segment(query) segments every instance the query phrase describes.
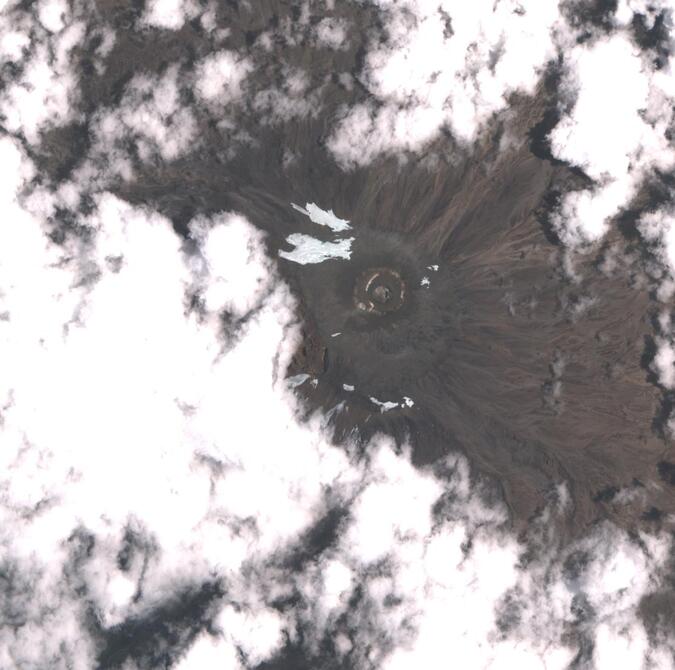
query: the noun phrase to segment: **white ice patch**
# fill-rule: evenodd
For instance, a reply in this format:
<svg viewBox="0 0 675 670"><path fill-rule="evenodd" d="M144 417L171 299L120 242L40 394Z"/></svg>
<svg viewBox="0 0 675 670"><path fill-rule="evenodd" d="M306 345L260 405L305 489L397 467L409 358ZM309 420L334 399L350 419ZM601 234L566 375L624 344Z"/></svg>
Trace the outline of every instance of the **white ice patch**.
<svg viewBox="0 0 675 670"><path fill-rule="evenodd" d="M421 279L420 284L423 287L429 287L430 285L430 281L429 277L425 276Z"/></svg>
<svg viewBox="0 0 675 670"><path fill-rule="evenodd" d="M399 407L405 407L409 408L415 405L414 401L410 398L405 395L400 402L386 401L382 401L376 398L371 396L369 398L371 402L380 408L380 412L383 413Z"/></svg>
<svg viewBox="0 0 675 670"><path fill-rule="evenodd" d="M381 412L385 412L399 407L399 403L391 401L381 401L376 398L371 396L369 398L371 402L379 407Z"/></svg>
<svg viewBox="0 0 675 670"><path fill-rule="evenodd" d="M301 264L309 264L320 263L329 259L349 259L351 255L351 248L354 238L346 238L325 242L304 234L295 233L287 236L286 241L297 248L290 252L280 251L279 256L285 259ZM348 220L337 217L332 210L324 210L313 203L307 203L304 208L294 203L290 203L293 209L305 215L314 223L329 228L335 233L341 233L351 229Z"/></svg>
<svg viewBox="0 0 675 670"><path fill-rule="evenodd" d="M333 242L325 242L304 234L295 233L288 236L285 240L296 248L292 251L279 251L279 256L287 260L301 264L314 264L323 262L330 259L349 259L351 256L351 245L355 238L349 238Z"/></svg>
<svg viewBox="0 0 675 670"><path fill-rule="evenodd" d="M335 215L332 210L324 210L313 203L307 203L304 208L292 202L291 206L297 211L310 218L311 221L320 225L328 227L335 232L342 232L351 229L349 220L341 219Z"/></svg>
<svg viewBox="0 0 675 670"><path fill-rule="evenodd" d="M347 391L348 392L353 392L355 388L353 385L345 384L342 385L343 390Z"/></svg>
<svg viewBox="0 0 675 670"><path fill-rule="evenodd" d="M301 374L295 375L287 378L286 381L289 387L293 388L297 387L301 385L311 377L307 374L303 373Z"/></svg>

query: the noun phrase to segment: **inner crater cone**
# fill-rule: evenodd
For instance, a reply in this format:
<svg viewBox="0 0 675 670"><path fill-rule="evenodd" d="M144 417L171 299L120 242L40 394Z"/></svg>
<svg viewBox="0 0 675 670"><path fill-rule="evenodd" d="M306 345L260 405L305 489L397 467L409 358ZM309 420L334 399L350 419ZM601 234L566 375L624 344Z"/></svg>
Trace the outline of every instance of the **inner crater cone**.
<svg viewBox="0 0 675 670"><path fill-rule="evenodd" d="M354 288L354 305L358 310L374 314L383 314L396 311L402 306L405 300L406 288L405 283L397 271L387 268L371 268L359 275Z"/></svg>

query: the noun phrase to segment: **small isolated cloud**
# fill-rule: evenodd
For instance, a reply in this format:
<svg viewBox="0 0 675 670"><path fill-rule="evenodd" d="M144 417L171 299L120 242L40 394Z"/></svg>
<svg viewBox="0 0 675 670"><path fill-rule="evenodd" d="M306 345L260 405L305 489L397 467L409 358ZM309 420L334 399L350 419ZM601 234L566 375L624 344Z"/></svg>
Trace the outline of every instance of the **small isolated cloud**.
<svg viewBox="0 0 675 670"><path fill-rule="evenodd" d="M257 91L252 98L251 104L254 111L259 114L262 122L266 124L273 125L295 119L317 116L321 108L321 88L312 88L307 74L299 69L284 66L280 74L281 84L276 86Z"/></svg>
<svg viewBox="0 0 675 670"><path fill-rule="evenodd" d="M142 22L150 26L166 30L179 30L185 23L188 20L195 17L199 12L199 6L191 0L149 0L142 18Z"/></svg>
<svg viewBox="0 0 675 670"><path fill-rule="evenodd" d="M251 61L238 55L231 51L222 51L211 54L197 65L195 74L196 84L196 89L201 98L207 101L222 104L238 99L242 93L242 84L253 68Z"/></svg>
<svg viewBox="0 0 675 670"><path fill-rule="evenodd" d="M137 75L127 86L119 106L99 112L95 117L93 129L95 140L93 152L103 155L128 154L128 141L134 140L140 159L147 161L158 155L165 160L173 160L192 148L197 137L197 125L193 113L181 100L180 90L182 79L177 65L172 65L159 79L148 75Z"/></svg>
<svg viewBox="0 0 675 670"><path fill-rule="evenodd" d="M30 44L30 40L29 35L25 32L14 30L4 30L2 36L0 36L0 53L4 61L15 62L20 60L24 51Z"/></svg>
<svg viewBox="0 0 675 670"><path fill-rule="evenodd" d="M318 23L314 29L317 44L320 46L335 49L345 49L349 47L349 41L347 35L347 24L345 20L334 18L324 18Z"/></svg>
<svg viewBox="0 0 675 670"><path fill-rule="evenodd" d="M283 645L285 620L276 609L268 608L256 608L250 612L238 605L237 607L225 606L215 619L214 625L220 629L222 636L231 641L231 644L246 658L246 666L255 667L272 656Z"/></svg>
<svg viewBox="0 0 675 670"><path fill-rule="evenodd" d="M42 0L38 5L38 19L44 28L53 33L59 32L65 26L66 20L70 18L70 14L68 4L63 0Z"/></svg>
<svg viewBox="0 0 675 670"><path fill-rule="evenodd" d="M196 640L183 657L174 665L175 670L201 670L207 668L226 668L230 670L239 670L243 668L236 646L231 641L204 632Z"/></svg>

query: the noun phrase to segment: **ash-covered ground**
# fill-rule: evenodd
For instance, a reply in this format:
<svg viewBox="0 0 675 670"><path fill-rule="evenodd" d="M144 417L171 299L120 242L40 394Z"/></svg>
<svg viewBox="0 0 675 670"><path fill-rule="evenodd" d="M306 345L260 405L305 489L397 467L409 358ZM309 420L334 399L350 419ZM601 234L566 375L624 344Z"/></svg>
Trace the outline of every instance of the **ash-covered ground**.
<svg viewBox="0 0 675 670"><path fill-rule="evenodd" d="M673 1L426 0L209 2L197 0L5 2L0 25L0 110L3 219L0 238L0 669L251 669L555 668L675 668L675 331L672 323L675 283Z"/></svg>

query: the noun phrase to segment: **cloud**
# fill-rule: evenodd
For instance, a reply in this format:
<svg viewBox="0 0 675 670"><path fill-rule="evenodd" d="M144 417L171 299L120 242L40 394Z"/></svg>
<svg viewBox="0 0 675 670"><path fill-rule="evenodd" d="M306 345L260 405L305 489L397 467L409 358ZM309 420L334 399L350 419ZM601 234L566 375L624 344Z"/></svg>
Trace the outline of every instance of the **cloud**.
<svg viewBox="0 0 675 670"><path fill-rule="evenodd" d="M197 136L197 127L193 114L180 100L180 79L178 65L172 65L158 81L149 76L137 75L127 86L122 101L117 108L107 110L101 113L96 121L96 133L100 142L105 146L134 139L141 160L147 161L157 154L165 160L172 160L193 147Z"/></svg>
<svg viewBox="0 0 675 670"><path fill-rule="evenodd" d="M62 643L79 651L82 667L89 667L92 644L79 644L84 633L86 605L63 579L63 568L70 565L86 586L87 601L105 626L141 613L165 593L216 575L236 574L244 561L267 554L310 524L322 503L324 485L335 486L349 467L343 455L310 429L294 424L293 404L267 384L293 352L293 302L284 286L269 289L270 267L262 255L260 235L236 215L194 223L201 250L196 260L186 256L168 221L150 210L133 207L108 194L99 194L93 212L80 222L91 231L93 244L62 249L49 242L43 222L14 203L12 223L3 229L11 238L0 261L5 280L2 299L3 431L2 538L3 555L43 593L44 608L56 597L75 619L69 627L51 628L38 612L25 617L44 629L52 649ZM156 548L141 562L121 573L115 556L122 550L129 523ZM226 307L237 316L258 307L245 324L245 337L224 351L216 314ZM26 639L27 626L18 637L5 628L3 643L12 658L22 658L33 644L37 664L46 662L48 650L38 632ZM92 537L93 548L75 566L68 554L68 539L82 527ZM14 185L21 186L20 175L29 171L15 145L5 140L3 165L15 164ZM185 294L196 284L205 289L206 320L189 311ZM261 433L251 432L254 407L266 414ZM248 297L240 275L234 291L226 285L242 272L248 275ZM282 433L286 446L272 455L269 450ZM91 279L82 283L80 271L85 266ZM11 186L4 187L10 205L14 196ZM14 254L22 243L21 264Z"/></svg>
<svg viewBox="0 0 675 670"><path fill-rule="evenodd" d="M295 119L317 116L322 107L321 98L321 88L311 89L308 74L300 69L283 66L279 77L280 84L275 86L256 91L252 97L251 106L255 113L259 115L262 123L272 125L283 123Z"/></svg>
<svg viewBox="0 0 675 670"><path fill-rule="evenodd" d="M0 102L0 114L5 130L12 133L20 133L30 142L36 142L42 128L68 123L73 117L72 105L78 97L77 76L70 64L71 54L84 37L85 24L61 2L45 2L38 6L38 22L33 19L19 7L10 5L5 7L0 22L4 55L16 66L17 75L11 78Z"/></svg>
<svg viewBox="0 0 675 670"><path fill-rule="evenodd" d="M191 668L218 656L248 668L284 652L287 638L315 660L326 643L351 667L407 668L413 661L444 668L448 648L471 667L566 667L584 645L565 638L569 626L590 643L593 667L604 668L620 653L626 667L642 667L643 658L665 658L664 644L649 639L637 614L641 597L660 588L670 541L641 534L636 540L606 525L561 552L546 544L533 561L522 562L528 548L508 532L506 510L484 501L480 482L473 481L465 459L455 455L435 469L419 469L385 437L375 437L364 456L329 444L318 416L303 424L282 377L297 337L293 300L264 253L262 237L238 214L221 214L192 222L196 252L187 253L167 220L147 207L136 207L103 192L80 223L90 229L89 241L58 248L47 238L44 220L22 207L15 195L33 170L14 142L4 140L3 163L11 168L3 190L15 245L1 244L0 267L4 273L0 328L3 375L1 515L4 574L11 575L2 590L3 611L24 623L0 628L3 658L22 667L93 667L96 658L115 658L116 631L136 631L125 661L129 667L150 667L158 649L177 667ZM198 607L201 614L181 614L180 602L198 602L213 579L225 584ZM224 309L243 321L234 337L224 338L218 316ZM196 289L205 295L201 314L191 310L187 296ZM331 517L328 541L308 540ZM163 642L155 621L172 630L172 647ZM15 261L17 243L22 244L21 263Z"/></svg>
<svg viewBox="0 0 675 670"><path fill-rule="evenodd" d="M652 245L652 247L659 256L661 261L665 267L669 269L670 273L675 273L675 216L670 212L664 209L647 213L640 218L638 226L641 233L645 240Z"/></svg>
<svg viewBox="0 0 675 670"><path fill-rule="evenodd" d="M236 647L233 643L209 634L202 634L178 663L174 667L178 670L200 670L201 668L218 667L228 668L228 670L239 670L242 666L239 660Z"/></svg>
<svg viewBox="0 0 675 670"><path fill-rule="evenodd" d="M508 95L514 91L533 93L546 63L555 53L552 32L559 17L557 2L480 2L460 6L451 2L430 3L411 1L401 4L380 0L377 4L385 15L384 36L379 42L373 37L359 78L374 100L348 109L329 141L329 146L338 161L345 166L369 163L381 154L421 150L446 127L460 142L471 142L491 115L505 107Z"/></svg>
<svg viewBox="0 0 675 670"><path fill-rule="evenodd" d="M319 46L335 49L343 49L348 48L347 28L346 21L334 18L324 18L317 24L315 29L316 39Z"/></svg>
<svg viewBox="0 0 675 670"><path fill-rule="evenodd" d="M654 168L669 169L675 158L665 133L671 121L672 111L668 102L670 91L662 88L665 78L650 69L645 60L626 34L620 33L614 36L572 48L565 58L569 72L566 86L577 97L570 113L562 119L550 136L554 155L582 168L596 183L593 189L575 192L565 196L557 222L563 240L572 245L579 241L596 241L606 233L609 220L635 196L643 180ZM622 72L621 81L606 77L609 68L616 68Z"/></svg>
<svg viewBox="0 0 675 670"><path fill-rule="evenodd" d="M252 310L272 288L271 277L272 265L260 252L263 242L263 235L249 224L242 216L234 214L225 215L221 214L211 219L194 219L190 225L193 237L199 242L199 254L189 260L191 269L196 278L195 286L202 294L205 308L208 313L218 314L224 310L241 318Z"/></svg>
<svg viewBox="0 0 675 670"><path fill-rule="evenodd" d="M252 69L252 63L247 59L242 57L231 51L221 51L210 55L199 63L196 69L196 89L199 95L205 100L222 104L238 98L242 95L242 84Z"/></svg>
<svg viewBox="0 0 675 670"><path fill-rule="evenodd" d="M306 416L284 374L300 338L295 300L266 252L264 236L240 212L222 211L192 218L184 240L151 204L132 204L107 188L112 178L133 176L132 139L143 162L161 164L189 153L198 138L196 114L181 92L191 84L204 100L250 104L273 123L315 114L322 102L301 70L286 69L286 81L245 100L253 65L229 50L201 59L194 73L174 62L160 76L140 75L127 82L119 103L91 118L92 149L68 180L52 186L23 143L6 136L0 142L0 200L6 220L0 231L0 563L0 667L36 668L135 667L251 667L292 653L312 667L323 667L326 653L352 668L446 667L450 659L464 667L672 667L672 640L647 632L638 613L643 598L666 586L672 540L664 534L628 533L600 524L569 545L558 544L552 530L569 513L564 486L525 535L515 537L504 509L458 454L431 468L414 467L407 449L378 434L367 444L332 444L324 415ZM344 165L372 160L383 153L420 149L445 126L468 142L513 89L531 91L551 50L549 34L558 18L554 3L480 5L477 9L409 3L404 9L381 1L387 13L387 44L373 41L361 80L377 100L348 110L330 145ZM635 178L661 162L661 136L670 94L666 79L646 70L624 34L571 48L569 86L577 100L555 134L553 148L598 181L590 214L578 223L583 201L568 200L560 226L574 235L603 229L606 212L623 205ZM4 56L25 66L0 99L7 128L36 144L43 129L77 119L77 84L68 58L83 31L64 4L39 4L37 26L17 20L1 41ZM640 229L670 263L670 218L665 211L643 216ZM328 242L294 233L295 260L339 251L347 259L352 238ZM612 61L625 65L626 76L649 77L649 85L628 79L624 90L594 95L591 84L604 85L596 71ZM151 3L145 20L175 31L193 14L187 5ZM595 116L595 106L611 102L631 123L616 143ZM654 367L664 386L672 386L672 346L665 317ZM349 222L309 202L300 212L335 235L349 231ZM316 37L338 46L339 24L320 22ZM552 398L565 370L552 361ZM57 241L54 231L69 216L70 233ZM602 138L597 153L586 151L588 139ZM435 49L449 66L439 75Z"/></svg>
<svg viewBox="0 0 675 670"><path fill-rule="evenodd" d="M185 22L198 14L198 6L190 0L150 0L143 15L142 22L150 26L167 30L178 30L183 26Z"/></svg>
<svg viewBox="0 0 675 670"><path fill-rule="evenodd" d="M377 3L384 16L382 33L372 32L358 79L370 94L367 99L343 108L339 122L328 140L328 147L343 169L371 163L381 156L421 152L445 129L461 144L470 146L495 113L507 110L510 93L535 94L545 69L553 64L563 73L559 93L561 118L549 136L553 156L582 169L593 182L591 187L564 193L552 221L559 237L565 245L574 248L603 239L613 218L638 197L647 180L672 169L675 159L669 136L673 120L673 61L665 45L656 61L651 51L657 47L636 32L638 24L647 32L659 24L669 26L672 19L670 3L621 2L598 23L591 11L582 22L583 8L571 2L559 7L557 2L535 3L475 3L469 8L417 2L391 3L384 0ZM623 73L619 79L605 76L609 70Z"/></svg>

